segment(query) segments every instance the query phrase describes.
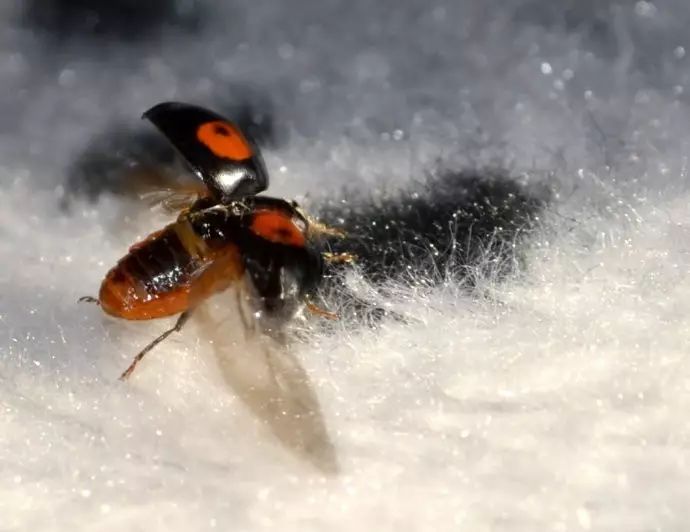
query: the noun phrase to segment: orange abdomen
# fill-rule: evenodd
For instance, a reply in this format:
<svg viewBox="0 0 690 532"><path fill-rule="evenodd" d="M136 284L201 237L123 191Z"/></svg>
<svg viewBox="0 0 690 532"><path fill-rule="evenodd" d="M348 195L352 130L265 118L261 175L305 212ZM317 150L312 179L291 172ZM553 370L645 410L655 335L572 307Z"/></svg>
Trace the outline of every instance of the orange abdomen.
<svg viewBox="0 0 690 532"><path fill-rule="evenodd" d="M245 268L241 252L231 237L221 230L211 230L226 218L225 213L211 212L194 217L198 225L194 226L187 217L183 217L131 247L129 251L106 276L101 286L99 300L104 311L112 316L132 320L145 320L178 314L195 306L212 294L225 290L244 275ZM205 236L200 236L195 228L199 226Z"/></svg>
<svg viewBox="0 0 690 532"><path fill-rule="evenodd" d="M188 308L192 272L198 268L203 259L198 253L190 252L180 235L181 222L176 222L157 232L152 234L143 241L131 247L128 253L107 274L100 288L99 300L104 311L110 315L131 320L144 320L168 316L180 313ZM192 240L196 237L192 234L188 240Z"/></svg>
<svg viewBox="0 0 690 532"><path fill-rule="evenodd" d="M128 275L122 266L118 265L111 271L103 282L99 294L99 300L104 311L113 316L130 320L145 320L174 315L182 312L188 308L189 286L182 286L175 290L153 296L147 293L142 293L142 287L140 281Z"/></svg>

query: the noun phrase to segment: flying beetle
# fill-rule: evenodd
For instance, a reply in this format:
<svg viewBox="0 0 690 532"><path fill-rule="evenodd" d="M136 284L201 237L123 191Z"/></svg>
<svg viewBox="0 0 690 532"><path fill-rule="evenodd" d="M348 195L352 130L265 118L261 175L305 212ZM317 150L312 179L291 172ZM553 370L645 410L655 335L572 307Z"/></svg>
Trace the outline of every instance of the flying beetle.
<svg viewBox="0 0 690 532"><path fill-rule="evenodd" d="M257 195L268 188L268 173L258 146L234 124L218 114L198 106L176 102L165 102L152 107L143 115L165 136L186 162L199 181L197 197L179 215L175 221L130 247L128 252L105 276L97 298L85 297L84 301L97 302L108 315L129 320L150 320L179 314L176 323L141 350L119 379L127 379L145 354L175 331L180 331L198 305L211 296L234 286L241 289L254 319L262 321L265 330L280 328L306 306L309 311L332 319L336 316L316 306L309 298L320 283L325 262L348 262L353 258L347 254L332 255L320 251L316 241L322 235L338 235L338 231L311 220L294 201Z"/></svg>

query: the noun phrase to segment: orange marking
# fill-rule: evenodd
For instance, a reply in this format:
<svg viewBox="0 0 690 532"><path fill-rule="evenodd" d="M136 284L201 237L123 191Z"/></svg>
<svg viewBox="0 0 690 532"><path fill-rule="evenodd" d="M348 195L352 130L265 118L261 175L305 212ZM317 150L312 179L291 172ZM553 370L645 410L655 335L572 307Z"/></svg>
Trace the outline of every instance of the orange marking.
<svg viewBox="0 0 690 532"><path fill-rule="evenodd" d="M255 234L271 242L299 247L304 247L306 244L306 239L304 233L295 223L292 217L285 214L279 211L268 210L264 210L255 213L251 225L250 230Z"/></svg>
<svg viewBox="0 0 690 532"><path fill-rule="evenodd" d="M197 130L197 138L202 143L217 156L237 161L249 159L253 154L252 148L238 129L230 123L222 121L213 121L202 124Z"/></svg>

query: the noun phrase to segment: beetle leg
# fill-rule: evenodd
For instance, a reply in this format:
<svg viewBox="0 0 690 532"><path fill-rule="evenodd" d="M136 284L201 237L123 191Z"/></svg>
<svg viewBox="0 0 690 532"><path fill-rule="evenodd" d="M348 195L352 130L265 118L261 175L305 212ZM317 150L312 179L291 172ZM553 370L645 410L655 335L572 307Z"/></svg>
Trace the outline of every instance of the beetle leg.
<svg viewBox="0 0 690 532"><path fill-rule="evenodd" d="M346 234L343 230L327 225L316 220L310 217L307 217L309 223L308 230L311 235L319 237L322 236L328 237L345 238Z"/></svg>
<svg viewBox="0 0 690 532"><path fill-rule="evenodd" d="M311 313L325 318L331 320L338 320L339 318L337 314L324 309L315 304L306 296L304 302L307 310Z"/></svg>
<svg viewBox="0 0 690 532"><path fill-rule="evenodd" d="M355 262L357 256L353 254L349 253L341 253L323 252L322 255L325 261L331 264L349 264Z"/></svg>
<svg viewBox="0 0 690 532"><path fill-rule="evenodd" d="M174 327L164 332L145 347L137 354L130 365L122 374L118 379L124 381L129 377L137 365L150 350L164 340L171 334L174 332L180 331L191 315L191 309L182 313L175 324Z"/></svg>
<svg viewBox="0 0 690 532"><path fill-rule="evenodd" d="M100 301L96 298L91 296L83 296L78 299L78 302L94 303L98 305L100 305Z"/></svg>

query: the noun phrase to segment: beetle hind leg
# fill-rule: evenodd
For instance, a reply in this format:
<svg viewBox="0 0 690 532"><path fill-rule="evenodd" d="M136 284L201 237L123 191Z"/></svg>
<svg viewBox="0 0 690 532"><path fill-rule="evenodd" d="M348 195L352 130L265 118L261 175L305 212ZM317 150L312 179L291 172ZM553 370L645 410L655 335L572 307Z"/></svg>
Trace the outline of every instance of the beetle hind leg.
<svg viewBox="0 0 690 532"><path fill-rule="evenodd" d="M122 381L127 380L138 364L148 352L174 332L180 331L191 315L191 311L187 311L182 313L172 328L164 332L145 347L137 354L128 368L123 372L119 378Z"/></svg>

